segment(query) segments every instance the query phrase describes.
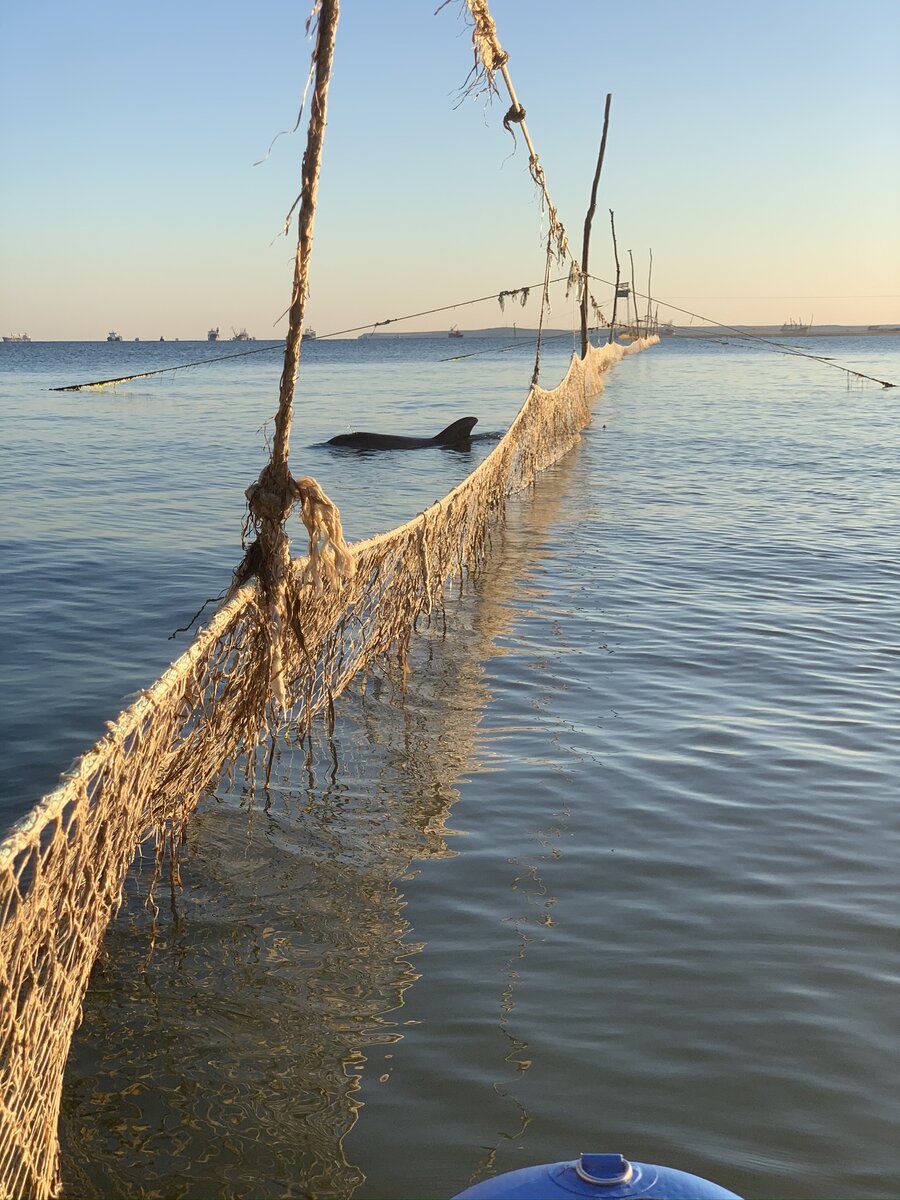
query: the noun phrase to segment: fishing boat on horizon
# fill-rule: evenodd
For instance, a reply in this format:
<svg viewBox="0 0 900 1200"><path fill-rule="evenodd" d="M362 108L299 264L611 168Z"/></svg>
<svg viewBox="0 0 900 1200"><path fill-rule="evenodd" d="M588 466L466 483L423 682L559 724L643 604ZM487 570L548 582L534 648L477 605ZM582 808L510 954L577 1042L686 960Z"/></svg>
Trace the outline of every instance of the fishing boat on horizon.
<svg viewBox="0 0 900 1200"><path fill-rule="evenodd" d="M453 338L461 338L465 335L463 333L459 328L457 324L451 327L448 333L448 337Z"/></svg>
<svg viewBox="0 0 900 1200"><path fill-rule="evenodd" d="M26 333L17 334L3 335L2 342L17 343L30 343L32 338Z"/></svg>
<svg viewBox="0 0 900 1200"><path fill-rule="evenodd" d="M675 334L675 326L671 321L661 322L655 320L648 323L639 323L628 325L615 325L615 336L622 341L630 341L653 336L671 336Z"/></svg>
<svg viewBox="0 0 900 1200"><path fill-rule="evenodd" d="M106 338L106 342L122 342L124 337L115 331L109 331L109 332Z"/></svg>
<svg viewBox="0 0 900 1200"><path fill-rule="evenodd" d="M243 327L237 331L233 330L231 341L255 341L256 339L248 333L245 327Z"/></svg>
<svg viewBox="0 0 900 1200"><path fill-rule="evenodd" d="M208 330L207 337L207 341L211 342L215 342L219 340L220 336L220 332L218 327L214 328L216 329L211 328Z"/></svg>
<svg viewBox="0 0 900 1200"><path fill-rule="evenodd" d="M805 323L800 319L796 320L790 319L783 324L781 328L781 333L787 335L807 335L812 327L812 316L809 323Z"/></svg>
<svg viewBox="0 0 900 1200"><path fill-rule="evenodd" d="M306 341L317 340L317 332L312 326L307 326L303 329L301 341Z"/></svg>

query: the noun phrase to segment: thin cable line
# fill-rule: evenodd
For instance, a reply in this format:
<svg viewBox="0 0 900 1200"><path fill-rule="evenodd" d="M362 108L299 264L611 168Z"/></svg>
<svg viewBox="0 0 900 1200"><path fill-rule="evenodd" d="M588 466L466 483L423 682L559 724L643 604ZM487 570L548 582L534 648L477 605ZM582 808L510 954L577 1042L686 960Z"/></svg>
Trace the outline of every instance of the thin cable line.
<svg viewBox="0 0 900 1200"><path fill-rule="evenodd" d="M185 369L276 351L283 347L283 338L257 349L203 359L125 376L51 388L50 391L75 391L121 383ZM397 317L392 317L320 335L315 340L324 340L367 331L391 324L410 320L492 300L496 301L499 293L493 292L488 295L437 307ZM544 285L542 281L507 291L520 292ZM568 280L568 276L561 276L549 282L553 284Z"/></svg>
<svg viewBox="0 0 900 1200"><path fill-rule="evenodd" d="M257 349L188 362L172 366L135 374L83 383L50 388L49 391L76 391L88 388L97 387L144 378L161 374L249 356L264 353L272 352L283 348L283 339L276 342Z"/></svg>
<svg viewBox="0 0 900 1200"><path fill-rule="evenodd" d="M679 313L702 320L745 339L770 346L780 352L808 358L861 378L876 382L886 388L893 388L894 384L834 363L823 357L798 350L784 344L718 321L710 317L676 305L659 297L653 297L656 302ZM283 338L264 346L245 351L202 359L126 376L51 388L51 392L75 391L130 381L280 350L283 346ZM397 323L497 299L498 292L397 317L392 317L319 335L318 340L328 340ZM438 361L452 361L494 351L494 347L484 350L474 351L470 354L453 356ZM592 280L613 287L614 283L599 276L589 275ZM568 280L569 276L560 276L550 281L553 285ZM527 285L527 290L543 286L543 281ZM513 350L519 346L513 345L502 349ZM635 290L636 295L646 298L645 294ZM508 289L512 293L526 288ZM523 344L530 344L530 338Z"/></svg>
<svg viewBox="0 0 900 1200"><path fill-rule="evenodd" d="M879 383L883 388L894 388L896 384L838 364L825 357L809 353L784 344L721 322L709 317L675 305L660 297L653 297L656 303L680 313L702 320L747 340L754 341L776 348L780 352L809 359L857 377ZM592 275L591 278L598 282L614 287L614 282ZM650 297L632 288L632 294L651 300Z"/></svg>

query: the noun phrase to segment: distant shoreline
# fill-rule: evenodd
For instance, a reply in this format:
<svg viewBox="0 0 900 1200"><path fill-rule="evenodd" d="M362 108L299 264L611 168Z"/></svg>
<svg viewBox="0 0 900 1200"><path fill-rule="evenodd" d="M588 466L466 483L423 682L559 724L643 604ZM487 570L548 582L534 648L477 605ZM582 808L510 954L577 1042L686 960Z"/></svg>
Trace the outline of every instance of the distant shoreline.
<svg viewBox="0 0 900 1200"><path fill-rule="evenodd" d="M798 341L819 337L900 335L900 324L892 325L866 326L823 325L814 327L803 333L784 332L780 326L712 325L675 327L672 333L662 335L662 341L719 338L726 336L741 336ZM539 332L536 328L489 327L462 330L462 338L447 339L446 330L366 333L349 337L331 337L321 334L319 340L348 342L373 340L388 341L419 339L447 340L458 349L460 341L481 339L534 340ZM210 343L204 338L166 338L163 344L205 344L238 353L245 343L230 340ZM107 339L39 339L30 339L25 345L46 343L107 344ZM574 336L571 329L544 329L541 337L555 339ZM161 344L154 339L125 339L120 345L150 347ZM260 338L252 340L256 345L279 344L284 340ZM595 342L598 330L591 332ZM19 341L4 344L23 345Z"/></svg>
<svg viewBox="0 0 900 1200"><path fill-rule="evenodd" d="M675 326L674 333L661 335L665 341L668 337L681 338L706 338L738 333L750 336L802 339L808 337L859 335L900 334L900 324L873 327L867 326L824 325L813 327L806 333L783 332L781 326L710 325L696 326ZM492 327L480 329L462 330L464 338L487 338L534 339L539 331L535 328L518 328L514 331L508 327ZM361 338L333 340L366 340L370 338L387 340L446 337L445 331L414 332L385 332L364 333ZM542 337L573 337L571 329L545 329Z"/></svg>
<svg viewBox="0 0 900 1200"><path fill-rule="evenodd" d="M875 336L889 334L900 335L900 325L888 325L875 327L824 325L814 327L803 333L785 332L779 327L741 326L719 327L677 327L673 336L680 338L705 337L721 336L735 333L750 336L796 340L803 340L807 338L835 336Z"/></svg>

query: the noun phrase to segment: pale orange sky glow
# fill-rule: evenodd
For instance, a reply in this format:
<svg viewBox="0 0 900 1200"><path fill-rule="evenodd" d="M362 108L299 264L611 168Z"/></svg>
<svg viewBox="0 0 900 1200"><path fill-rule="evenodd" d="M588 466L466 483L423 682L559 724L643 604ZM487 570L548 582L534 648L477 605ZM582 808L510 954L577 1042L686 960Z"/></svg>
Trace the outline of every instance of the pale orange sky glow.
<svg viewBox="0 0 900 1200"><path fill-rule="evenodd" d="M614 271L607 210L614 208L621 256L633 250L638 291L645 291L649 247L660 314L687 325L691 317L665 308L666 301L723 323L900 324L900 237L898 231L900 88L893 58L900 39L900 10L887 0L863 0L850 22L844 5L766 1L747 10L698 1L679 8L654 0L643 8L639 30L611 22L607 6L583 0L560 0L551 9L536 0L495 0L492 9L556 206L579 249L607 91L613 94L611 129L592 240L591 273L611 279ZM0 332L28 331L33 339L102 339L112 327L128 338L205 338L207 327L246 328L258 338L281 336L290 287L293 242L277 235L297 190L303 134L280 138L259 166L275 133L293 125L309 59L301 18L293 5L276 5L266 22L247 23L235 4L178 6L163 0L153 21L100 4L82 10L54 1L38 9L22 5L4 16L4 40L20 49L2 81L2 151L6 177L0 199ZM343 0L331 94L308 316L321 335L540 281L543 273L542 218L523 148L502 127L504 103L456 97L471 65L471 44L456 7L406 0L386 7ZM403 330L535 323L535 301L516 316L490 303L404 324ZM553 326L568 327L572 306L560 288L554 296Z"/></svg>

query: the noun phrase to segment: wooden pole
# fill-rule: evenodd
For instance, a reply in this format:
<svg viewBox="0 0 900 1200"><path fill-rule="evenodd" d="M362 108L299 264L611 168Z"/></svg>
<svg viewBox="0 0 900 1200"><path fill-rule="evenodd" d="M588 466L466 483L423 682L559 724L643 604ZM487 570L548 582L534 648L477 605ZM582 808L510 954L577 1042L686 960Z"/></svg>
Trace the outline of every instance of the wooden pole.
<svg viewBox="0 0 900 1200"><path fill-rule="evenodd" d="M612 316L609 334L609 343L613 342L615 334L616 317L618 296L621 273L620 264L617 247L614 220L614 211L610 209L611 228L616 270L615 291L614 296Z"/></svg>
<svg viewBox="0 0 900 1200"><path fill-rule="evenodd" d="M649 336L651 331L652 315L651 283L652 275L652 248L649 248L649 255L648 282L648 291L647 298L648 302L647 313L647 320L646 335Z"/></svg>
<svg viewBox="0 0 900 1200"><path fill-rule="evenodd" d="M636 333L640 337L639 319L637 307L637 298L635 284L633 252L629 249L627 252L629 256L631 267L631 293L628 306L629 322L632 326L632 336ZM633 302L634 310L632 317L631 308Z"/></svg>
<svg viewBox="0 0 900 1200"><path fill-rule="evenodd" d="M604 158L607 138L611 98L611 94L607 94L605 104L603 129L596 168L593 180L589 206L585 219L581 265L582 275L581 326L582 358L586 358L588 347L588 261L591 226L595 210L598 185Z"/></svg>

